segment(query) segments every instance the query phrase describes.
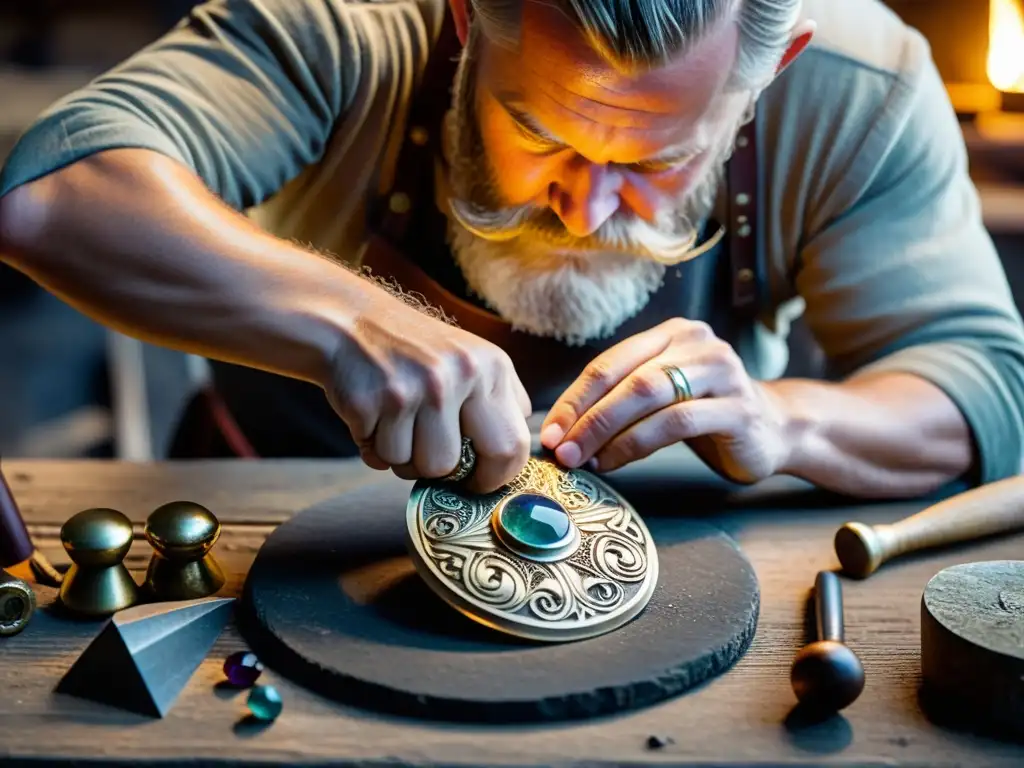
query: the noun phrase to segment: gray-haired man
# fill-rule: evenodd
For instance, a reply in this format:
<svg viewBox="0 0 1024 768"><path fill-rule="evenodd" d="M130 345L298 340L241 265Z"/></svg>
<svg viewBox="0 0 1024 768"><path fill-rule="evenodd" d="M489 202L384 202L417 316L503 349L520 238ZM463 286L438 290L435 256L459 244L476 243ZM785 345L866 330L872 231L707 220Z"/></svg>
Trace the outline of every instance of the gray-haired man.
<svg viewBox="0 0 1024 768"><path fill-rule="evenodd" d="M683 440L724 476L746 483L784 472L842 492L870 496L914 495L961 476L985 483L1018 472L1024 444L1024 332L993 245L983 228L959 129L924 40L875 0L450 0L343 1L339 0L212 0L152 46L50 109L19 143L0 177L0 241L5 260L102 322L145 339L212 358L217 391L245 437L261 455L360 454L369 465L409 477L441 477L458 465L463 437L476 449L475 489L490 490L509 480L527 460L530 411L547 412L540 439L567 465L609 470ZM800 308L830 364L823 381L783 380L787 323ZM340 264L372 266L370 278Z"/></svg>

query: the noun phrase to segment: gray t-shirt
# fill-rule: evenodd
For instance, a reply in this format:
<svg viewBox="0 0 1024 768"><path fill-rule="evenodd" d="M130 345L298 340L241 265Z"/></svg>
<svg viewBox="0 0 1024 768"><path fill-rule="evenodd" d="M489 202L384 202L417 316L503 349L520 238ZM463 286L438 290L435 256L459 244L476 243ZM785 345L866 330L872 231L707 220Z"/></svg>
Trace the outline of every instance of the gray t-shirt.
<svg viewBox="0 0 1024 768"><path fill-rule="evenodd" d="M767 270L768 304L741 355L754 377L777 378L785 370L787 325L801 311L837 377L868 367L919 374L946 391L962 410L975 434L982 482L1019 473L1024 442L1024 331L997 254L982 222L978 197L969 177L963 137L924 38L876 0L806 0L803 14L819 24L813 45L766 91L759 106L763 255ZM162 152L194 170L217 195L279 237L311 244L357 262L364 242L365 210L390 183L410 96L441 26L445 0L212 0L157 42L47 110L20 140L0 175L0 194L98 151L135 146Z"/></svg>

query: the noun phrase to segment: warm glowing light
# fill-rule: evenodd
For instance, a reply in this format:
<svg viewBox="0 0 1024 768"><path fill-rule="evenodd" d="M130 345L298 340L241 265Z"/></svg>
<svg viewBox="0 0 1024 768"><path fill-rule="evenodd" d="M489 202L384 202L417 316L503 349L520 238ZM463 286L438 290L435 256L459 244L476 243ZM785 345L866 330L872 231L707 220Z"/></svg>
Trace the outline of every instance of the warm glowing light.
<svg viewBox="0 0 1024 768"><path fill-rule="evenodd" d="M990 81L995 88L1003 92L1024 92L1024 14L1020 0L990 0L989 37L989 45L987 59L987 74Z"/></svg>

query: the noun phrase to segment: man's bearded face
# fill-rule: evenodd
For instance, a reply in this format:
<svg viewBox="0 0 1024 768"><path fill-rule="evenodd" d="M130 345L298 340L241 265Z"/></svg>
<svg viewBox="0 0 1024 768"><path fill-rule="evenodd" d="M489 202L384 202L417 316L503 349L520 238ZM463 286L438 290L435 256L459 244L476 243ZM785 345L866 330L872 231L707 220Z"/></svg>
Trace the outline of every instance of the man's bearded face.
<svg viewBox="0 0 1024 768"><path fill-rule="evenodd" d="M680 262L697 246L699 230L714 206L724 166L752 96L724 90L735 56L736 26L728 21L679 61L652 71L623 73L604 61L562 16L540 4L526 3L519 47L511 52L482 39L474 28L459 71L447 134L451 248L472 290L500 315L519 329L574 344L611 335L621 324L641 310L662 281L667 264Z"/></svg>

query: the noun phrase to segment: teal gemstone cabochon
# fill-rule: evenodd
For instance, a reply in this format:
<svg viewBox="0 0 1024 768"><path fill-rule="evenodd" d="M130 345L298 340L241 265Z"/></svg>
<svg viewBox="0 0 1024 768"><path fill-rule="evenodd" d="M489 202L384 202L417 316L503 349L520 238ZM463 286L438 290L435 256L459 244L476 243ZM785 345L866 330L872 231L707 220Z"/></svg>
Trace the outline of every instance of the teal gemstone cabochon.
<svg viewBox="0 0 1024 768"><path fill-rule="evenodd" d="M569 514L562 505L553 499L539 494L523 493L513 497L506 502L499 515L499 520L503 530L517 541L530 549L552 547L563 541L570 532L572 523Z"/></svg>

